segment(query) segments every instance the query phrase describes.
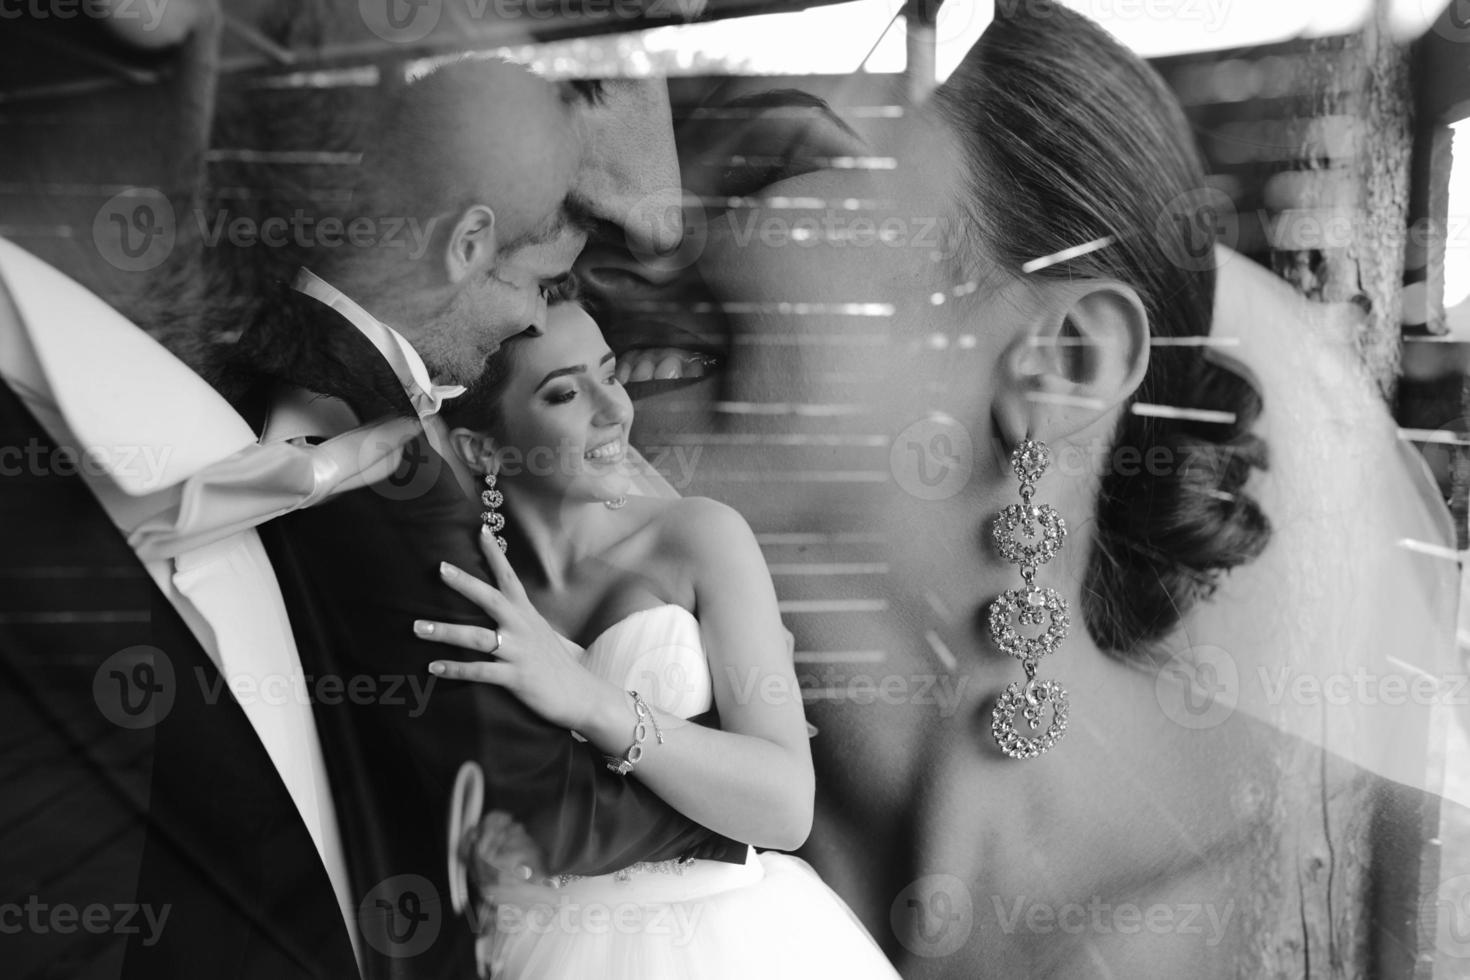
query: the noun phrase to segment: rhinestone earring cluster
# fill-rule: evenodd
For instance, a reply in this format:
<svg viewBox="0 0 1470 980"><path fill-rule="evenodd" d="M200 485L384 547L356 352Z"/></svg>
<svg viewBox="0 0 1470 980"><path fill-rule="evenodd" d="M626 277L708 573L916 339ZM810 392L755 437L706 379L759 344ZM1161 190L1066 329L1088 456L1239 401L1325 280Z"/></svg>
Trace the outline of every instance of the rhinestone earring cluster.
<svg viewBox="0 0 1470 980"><path fill-rule="evenodd" d="M505 517L499 510L504 501L502 491L496 489L497 477L493 472L485 475L484 480L486 488L481 495L481 500L486 509L481 515L483 525L495 535L495 542L503 554L507 551L508 546L504 537L498 533L505 528Z"/></svg>
<svg viewBox="0 0 1470 980"><path fill-rule="evenodd" d="M1038 587L1034 581L1039 566L1051 560L1060 551L1067 532L1065 520L1048 504L1033 505L1035 485L1050 463L1050 449L1042 442L1026 438L1013 451L1010 462L1020 484L1021 503L1005 507L993 525L993 538L1000 555L1018 566L1025 584L1002 593L989 608L989 632L998 649L1021 661L1027 681L1010 683L994 708L991 732L1003 752L1013 759L1037 758L1063 737L1067 727L1068 693L1057 681L1036 678L1040 658L1054 651L1066 637L1070 626L1068 602L1055 589ZM1023 636L1012 623L1014 617L1022 626L1046 626L1038 636ZM1038 734L1045 706L1050 705L1051 719L1045 731ZM1020 711L1031 734L1024 734L1016 726L1016 711ZM1027 541L1017 538L1018 529Z"/></svg>

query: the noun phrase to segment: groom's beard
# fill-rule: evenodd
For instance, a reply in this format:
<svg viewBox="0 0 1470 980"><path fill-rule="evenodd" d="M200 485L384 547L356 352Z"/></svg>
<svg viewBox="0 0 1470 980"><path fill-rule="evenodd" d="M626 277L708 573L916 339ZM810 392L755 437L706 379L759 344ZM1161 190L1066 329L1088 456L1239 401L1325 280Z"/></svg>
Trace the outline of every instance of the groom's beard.
<svg viewBox="0 0 1470 980"><path fill-rule="evenodd" d="M486 360L499 349L504 340L527 329L530 316L516 300L516 291L493 281L483 285L460 291L440 310L427 319L411 342L424 362L432 380L437 384L471 385L483 372Z"/></svg>

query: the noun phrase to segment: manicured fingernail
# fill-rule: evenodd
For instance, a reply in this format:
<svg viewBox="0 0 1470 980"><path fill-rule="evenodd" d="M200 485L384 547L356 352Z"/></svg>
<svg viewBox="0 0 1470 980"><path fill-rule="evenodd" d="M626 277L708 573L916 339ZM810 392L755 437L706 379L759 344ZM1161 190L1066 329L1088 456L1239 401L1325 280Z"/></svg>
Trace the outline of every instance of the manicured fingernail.
<svg viewBox="0 0 1470 980"><path fill-rule="evenodd" d="M448 579L452 579L457 573L457 569L448 562L441 562L440 567L440 573L443 578Z"/></svg>
<svg viewBox="0 0 1470 980"><path fill-rule="evenodd" d="M445 671L445 667L443 663L439 662L433 662L429 665L428 669L431 674L438 675L443 675Z"/></svg>
<svg viewBox="0 0 1470 980"><path fill-rule="evenodd" d="M413 629L416 634L423 636L434 634L434 624L430 622L421 620L416 620L413 625Z"/></svg>
<svg viewBox="0 0 1470 980"><path fill-rule="evenodd" d="M494 533L488 525L482 525L480 532L481 536L486 539L490 539L494 537Z"/></svg>

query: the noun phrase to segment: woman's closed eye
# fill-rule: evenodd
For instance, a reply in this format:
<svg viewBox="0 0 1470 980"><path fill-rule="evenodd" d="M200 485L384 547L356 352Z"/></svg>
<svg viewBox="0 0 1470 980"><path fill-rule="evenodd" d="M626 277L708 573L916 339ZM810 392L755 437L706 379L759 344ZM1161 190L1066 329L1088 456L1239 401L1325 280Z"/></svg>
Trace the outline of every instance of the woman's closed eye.
<svg viewBox="0 0 1470 980"><path fill-rule="evenodd" d="M548 403L557 405L569 403L577 397L578 391L576 387L570 387L563 389L555 389L547 391L544 397ZM606 376L600 379L602 384L608 386L620 386L621 383L613 372L609 372Z"/></svg>

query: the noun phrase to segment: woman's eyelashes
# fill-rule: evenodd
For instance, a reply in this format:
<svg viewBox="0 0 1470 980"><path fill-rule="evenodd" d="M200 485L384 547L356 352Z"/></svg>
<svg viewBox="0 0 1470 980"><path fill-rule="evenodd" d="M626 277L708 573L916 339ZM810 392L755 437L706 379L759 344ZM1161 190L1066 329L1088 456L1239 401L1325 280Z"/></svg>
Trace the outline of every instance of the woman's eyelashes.
<svg viewBox="0 0 1470 980"><path fill-rule="evenodd" d="M578 391L575 386L562 389L556 389L548 390L544 396L547 403L555 405L566 404L573 401L577 397ZM610 372L600 380L601 384L611 386L621 384L614 373Z"/></svg>

